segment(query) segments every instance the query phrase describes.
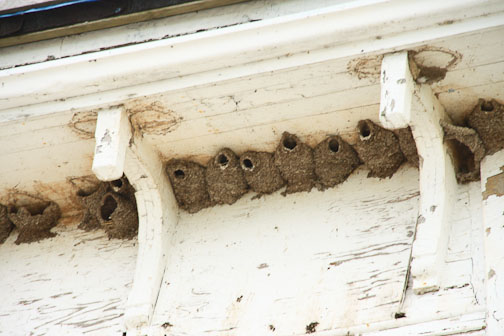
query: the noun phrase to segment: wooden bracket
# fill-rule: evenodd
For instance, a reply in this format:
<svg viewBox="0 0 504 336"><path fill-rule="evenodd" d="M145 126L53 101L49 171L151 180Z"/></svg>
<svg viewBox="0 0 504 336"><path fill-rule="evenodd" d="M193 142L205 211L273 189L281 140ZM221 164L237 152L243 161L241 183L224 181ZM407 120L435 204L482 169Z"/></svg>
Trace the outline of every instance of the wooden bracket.
<svg viewBox="0 0 504 336"><path fill-rule="evenodd" d="M379 120L384 127L393 129L410 126L415 140L420 160L420 201L416 232L412 250L411 272L414 294L420 294L438 290L440 286L440 276L443 266L447 249L450 222L449 218L457 186L453 165L443 141L444 134L440 124L440 120L448 120L443 107L439 102L428 85L418 85L414 80L410 70L408 52L400 52L385 56L382 62L381 77L381 99Z"/></svg>
<svg viewBox="0 0 504 336"><path fill-rule="evenodd" d="M131 137L131 133L130 124L124 108L121 106L99 111L98 113L95 136L96 141L92 169L97 178L103 181L109 181L116 180L122 177L124 168L125 156L129 141Z"/></svg>

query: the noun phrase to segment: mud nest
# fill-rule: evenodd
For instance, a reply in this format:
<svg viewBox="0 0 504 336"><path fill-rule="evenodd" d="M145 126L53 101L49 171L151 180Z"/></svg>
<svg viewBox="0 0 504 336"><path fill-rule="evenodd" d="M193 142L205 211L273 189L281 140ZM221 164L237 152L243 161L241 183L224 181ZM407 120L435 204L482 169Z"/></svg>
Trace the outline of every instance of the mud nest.
<svg viewBox="0 0 504 336"><path fill-rule="evenodd" d="M296 135L284 132L274 154L274 163L278 168L284 180L287 180L287 187L283 195L297 192L310 191L314 185L315 179L313 151L309 146L301 142Z"/></svg>
<svg viewBox="0 0 504 336"><path fill-rule="evenodd" d="M80 189L77 193L78 198L82 205L84 209L83 217L78 227L83 230L88 231L94 230L100 228L100 223L98 217L98 212L100 207L101 201L104 195L108 190L108 184L103 182L99 182L94 189L88 190Z"/></svg>
<svg viewBox="0 0 504 336"><path fill-rule="evenodd" d="M275 166L273 154L266 152L261 152L249 151L241 155L240 160L241 166L243 170L246 181L252 190L260 195L265 194L269 194L280 189L285 183L277 167Z"/></svg>
<svg viewBox="0 0 504 336"><path fill-rule="evenodd" d="M320 189L330 188L345 181L352 172L359 166L360 162L359 158L354 149L339 136L331 136L326 139L315 147L314 152L315 174L317 175L320 185Z"/></svg>
<svg viewBox="0 0 504 336"><path fill-rule="evenodd" d="M467 119L468 125L476 131L480 137L486 149L487 154L491 155L504 148L504 106L495 100L486 101L482 99L479 99L478 103L469 115Z"/></svg>
<svg viewBox="0 0 504 336"><path fill-rule="evenodd" d="M415 141L412 134L410 127L406 127L408 128L396 129L395 133L399 141L400 150L401 150L408 163L412 166L418 168L419 166L419 158Z"/></svg>
<svg viewBox="0 0 504 336"><path fill-rule="evenodd" d="M361 120L358 124L359 138L355 146L355 148L360 158L370 170L368 177L375 177L382 178L391 177L397 170L405 159L400 147L399 141L393 132L385 129L375 124L370 120Z"/></svg>
<svg viewBox="0 0 504 336"><path fill-rule="evenodd" d="M205 178L205 167L204 167L194 162L174 159L168 162L166 166L166 172L170 180L178 205L183 209L190 213L194 213L211 205L210 198L207 189L207 184Z"/></svg>
<svg viewBox="0 0 504 336"><path fill-rule="evenodd" d="M207 167L205 175L208 187L208 192L212 203L219 204L233 204L243 195L248 191L248 186L241 168L239 160L235 153L228 148L226 148L219 151L215 157L211 159Z"/></svg>
<svg viewBox="0 0 504 336"><path fill-rule="evenodd" d="M107 192L101 197L99 208L96 213L100 225L105 231L110 239L132 239L138 234L138 217L136 201L134 194L135 190L124 175L121 179L108 182Z"/></svg>
<svg viewBox="0 0 504 336"><path fill-rule="evenodd" d="M14 226L8 216L8 208L0 203L0 244L3 244L8 237Z"/></svg>
<svg viewBox="0 0 504 336"><path fill-rule="evenodd" d="M479 180L480 176L480 163L485 155L485 148L482 141L475 130L465 127L456 126L443 122L441 124L444 131L444 139L451 148L452 156L456 172L456 176L459 183L465 183Z"/></svg>
<svg viewBox="0 0 504 336"><path fill-rule="evenodd" d="M13 205L9 206L8 217L19 230L19 234L15 243L18 244L35 242L47 238L54 237L56 234L49 231L56 225L61 213L59 206L55 202L49 201L41 201L28 204L20 205Z"/></svg>

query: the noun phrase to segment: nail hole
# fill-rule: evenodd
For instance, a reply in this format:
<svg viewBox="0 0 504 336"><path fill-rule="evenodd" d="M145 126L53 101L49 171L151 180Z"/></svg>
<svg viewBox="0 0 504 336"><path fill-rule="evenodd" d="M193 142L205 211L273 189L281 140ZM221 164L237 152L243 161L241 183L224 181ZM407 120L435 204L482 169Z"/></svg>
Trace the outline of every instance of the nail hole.
<svg viewBox="0 0 504 336"><path fill-rule="evenodd" d="M283 144L284 148L285 148L289 150L293 150L297 145L297 143L293 136L288 136L283 140Z"/></svg>
<svg viewBox="0 0 504 336"><path fill-rule="evenodd" d="M185 178L185 174L183 170L179 169L178 169L174 171L174 174L175 178L179 179L183 179Z"/></svg>
<svg viewBox="0 0 504 336"><path fill-rule="evenodd" d="M218 162L221 166L222 167L228 166L227 165L229 161L226 155L222 154L221 153L218 157Z"/></svg>
<svg viewBox="0 0 504 336"><path fill-rule="evenodd" d="M102 207L101 208L100 212L102 219L107 221L111 219L111 216L116 209L117 207L117 203L113 196L108 195L105 199L105 200Z"/></svg>
<svg viewBox="0 0 504 336"><path fill-rule="evenodd" d="M337 153L339 150L339 142L335 139L331 139L329 142L329 148L332 152Z"/></svg>
<svg viewBox="0 0 504 336"><path fill-rule="evenodd" d="M251 170L255 167L254 166L251 160L247 158L242 161L244 169Z"/></svg>

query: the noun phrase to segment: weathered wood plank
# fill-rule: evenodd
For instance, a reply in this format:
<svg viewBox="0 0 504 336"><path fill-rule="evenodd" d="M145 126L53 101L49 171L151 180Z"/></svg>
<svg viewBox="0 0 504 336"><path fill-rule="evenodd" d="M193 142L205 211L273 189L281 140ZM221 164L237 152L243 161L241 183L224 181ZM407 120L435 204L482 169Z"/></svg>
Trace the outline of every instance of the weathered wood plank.
<svg viewBox="0 0 504 336"><path fill-rule="evenodd" d="M136 241L109 240L103 231L88 233L78 230L74 226L67 228L60 226L56 228L57 236L37 243L18 245L14 245L15 233L0 247L0 300L2 308L0 314L0 335L54 335L73 334L100 335L121 334L123 330L121 323L127 297L133 278L137 250Z"/></svg>

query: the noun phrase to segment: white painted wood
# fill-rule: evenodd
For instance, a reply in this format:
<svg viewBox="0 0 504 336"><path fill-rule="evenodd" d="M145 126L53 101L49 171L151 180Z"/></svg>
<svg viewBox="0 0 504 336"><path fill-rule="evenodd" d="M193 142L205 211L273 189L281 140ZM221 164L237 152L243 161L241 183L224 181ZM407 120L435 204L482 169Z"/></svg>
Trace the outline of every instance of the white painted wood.
<svg viewBox="0 0 504 336"><path fill-rule="evenodd" d="M504 238L504 152L503 150L483 159L481 167L481 190L483 194L484 242L486 266L485 270L486 280L487 304L487 335L491 336L504 334L504 257L501 252Z"/></svg>
<svg viewBox="0 0 504 336"><path fill-rule="evenodd" d="M169 251L171 235L178 220L178 208L162 163L157 153L155 152L139 138L135 138L127 153L125 168L125 173L129 180L135 188L139 221L138 246L138 256L133 285L129 295L125 311L125 326L130 335L134 335L136 331L149 324L157 301L166 262Z"/></svg>
<svg viewBox="0 0 504 336"><path fill-rule="evenodd" d="M407 51L395 54L386 55L382 64L382 97L386 100L381 104L380 119L386 127L403 127L410 125L420 158L420 207L412 255L411 272L413 283L414 292L418 294L439 290L441 269L446 253L452 203L451 199L455 196L457 187L453 165L443 141L444 134L439 122L447 119L443 106L439 102L428 85L418 85L414 83L410 71L409 61ZM398 106L392 103L398 101Z"/></svg>
<svg viewBox="0 0 504 336"><path fill-rule="evenodd" d="M131 136L131 126L126 112L122 106L117 107L113 107L107 110L102 110L98 112L95 134L95 149L92 168L95 175L102 181L110 181L120 179L123 175L126 152Z"/></svg>
<svg viewBox="0 0 504 336"><path fill-rule="evenodd" d="M361 2L353 2L347 6L335 6L271 20L266 20L164 40L151 42L5 70L0 72L3 88L0 94L0 101L4 109L112 90L169 79L172 85L183 88L184 82L181 78L198 74L200 84L247 75L261 71L270 71L319 62L338 57L352 56L404 46L405 41L412 44L435 38L441 38L500 26L504 15L504 5L499 1L490 1L483 7L479 1L470 0L462 1L451 0L440 3L432 0L432 7L425 3L394 1L386 4ZM440 16L445 20L448 12L451 19L458 12L461 20L449 25L440 24L435 30L430 29L432 24L437 24ZM390 22L396 19L404 23L395 27L402 27L400 32L390 28ZM134 76L116 75L117 66ZM404 18L404 13L416 13L411 17ZM147 94L137 90L137 95ZM354 43L357 38L362 42Z"/></svg>
<svg viewBox="0 0 504 336"><path fill-rule="evenodd" d="M92 232L85 232L76 228L79 219L77 216L68 226L59 225L53 230L57 233L56 237L30 244L14 245L17 233L13 232L6 242L0 248L0 336L40 335L121 335L124 330L122 323L127 298L132 284L137 252L137 240L109 240L103 230Z"/></svg>

